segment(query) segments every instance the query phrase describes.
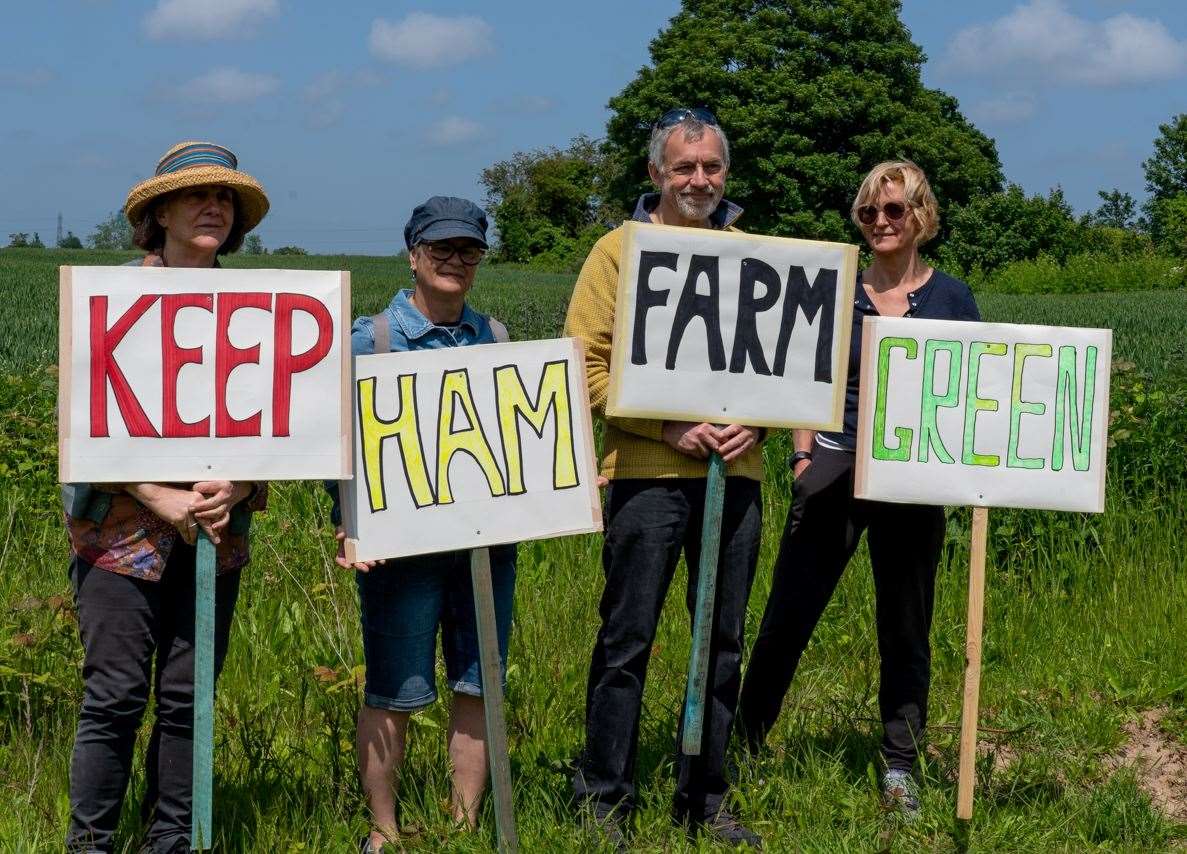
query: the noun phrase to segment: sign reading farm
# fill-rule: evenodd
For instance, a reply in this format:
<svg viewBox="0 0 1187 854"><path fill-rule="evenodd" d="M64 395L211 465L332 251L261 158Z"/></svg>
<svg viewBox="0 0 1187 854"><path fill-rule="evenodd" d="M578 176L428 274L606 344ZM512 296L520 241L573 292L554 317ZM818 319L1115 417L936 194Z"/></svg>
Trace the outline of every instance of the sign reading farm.
<svg viewBox="0 0 1187 854"><path fill-rule="evenodd" d="M1011 507L1103 512L1112 335L1110 330L871 317L864 319L855 495L860 498L911 503Z"/></svg>
<svg viewBox="0 0 1187 854"><path fill-rule="evenodd" d="M629 222L625 226L606 412L610 415L748 424L755 426L836 429L842 420L857 254L856 246Z"/></svg>
<svg viewBox="0 0 1187 854"><path fill-rule="evenodd" d="M235 480L337 478L349 476L349 274L340 272L112 267L62 267L60 301L59 477L65 482L186 481L215 478Z"/></svg>
<svg viewBox="0 0 1187 854"><path fill-rule="evenodd" d="M576 339L548 340L355 357L355 479L341 484L347 542L346 553L350 561L383 559L601 530L601 519L583 354Z"/></svg>

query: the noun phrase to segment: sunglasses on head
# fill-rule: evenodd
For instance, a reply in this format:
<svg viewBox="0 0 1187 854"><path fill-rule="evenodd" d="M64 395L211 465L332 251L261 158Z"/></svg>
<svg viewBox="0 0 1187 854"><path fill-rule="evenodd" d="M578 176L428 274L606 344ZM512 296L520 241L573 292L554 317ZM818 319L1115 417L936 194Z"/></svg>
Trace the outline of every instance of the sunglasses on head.
<svg viewBox="0 0 1187 854"><path fill-rule="evenodd" d="M718 122L713 113L704 107L690 108L681 107L668 110L657 120L654 126L657 129L664 129L678 124L690 118L706 124L717 126Z"/></svg>
<svg viewBox="0 0 1187 854"><path fill-rule="evenodd" d="M423 241L420 245L424 246L430 257L437 262L445 262L452 258L456 253L464 266L475 266L480 262L486 251L479 246L463 246L459 247L443 241Z"/></svg>
<svg viewBox="0 0 1187 854"><path fill-rule="evenodd" d="M865 225L873 225L880 210L889 222L899 222L906 213L908 205L900 202L889 202L881 206L869 204L860 207L856 210L858 221Z"/></svg>

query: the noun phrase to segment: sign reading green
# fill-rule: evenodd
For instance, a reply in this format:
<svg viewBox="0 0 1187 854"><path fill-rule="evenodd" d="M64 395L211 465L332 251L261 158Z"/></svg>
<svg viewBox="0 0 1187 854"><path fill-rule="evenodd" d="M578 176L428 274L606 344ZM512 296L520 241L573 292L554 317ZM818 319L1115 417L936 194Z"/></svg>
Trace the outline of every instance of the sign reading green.
<svg viewBox="0 0 1187 854"><path fill-rule="evenodd" d="M1104 330L876 317L864 320L856 493L857 497L911 503L1042 508L1102 512L1112 331Z"/></svg>

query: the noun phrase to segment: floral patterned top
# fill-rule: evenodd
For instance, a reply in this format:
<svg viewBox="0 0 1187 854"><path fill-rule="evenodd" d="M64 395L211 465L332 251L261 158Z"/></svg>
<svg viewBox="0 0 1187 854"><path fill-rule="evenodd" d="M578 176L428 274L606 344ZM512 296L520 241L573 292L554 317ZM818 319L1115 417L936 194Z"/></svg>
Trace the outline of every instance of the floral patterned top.
<svg viewBox="0 0 1187 854"><path fill-rule="evenodd" d="M72 552L80 559L95 567L149 581L159 581L173 546L181 538L177 530L119 487L112 484L95 484L90 486L89 513L72 516L68 503L65 521ZM222 574L240 569L249 562L248 537L251 513L266 510L268 493L267 483L257 483L251 495L232 509L230 522L216 547L217 573Z"/></svg>

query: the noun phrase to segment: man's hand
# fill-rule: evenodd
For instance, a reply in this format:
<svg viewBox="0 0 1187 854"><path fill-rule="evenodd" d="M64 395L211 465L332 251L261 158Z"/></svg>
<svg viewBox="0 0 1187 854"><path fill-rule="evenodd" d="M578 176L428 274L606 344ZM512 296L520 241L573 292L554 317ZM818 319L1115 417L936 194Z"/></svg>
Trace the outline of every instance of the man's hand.
<svg viewBox="0 0 1187 854"><path fill-rule="evenodd" d="M719 430L714 424L679 421L664 421L662 431L662 438L664 442L682 454L698 459L707 459L712 452L719 450Z"/></svg>
<svg viewBox="0 0 1187 854"><path fill-rule="evenodd" d="M727 464L748 452L758 444L761 433L760 428L731 424L719 429L718 434L719 446L717 450Z"/></svg>
<svg viewBox="0 0 1187 854"><path fill-rule="evenodd" d="M811 460L807 459L798 460L793 467L793 471L795 479L799 479L803 473L811 464Z"/></svg>
<svg viewBox="0 0 1187 854"><path fill-rule="evenodd" d="M345 569L353 569L365 573L384 561L360 561L352 564L346 560L344 543L345 539L345 532L342 526L337 526L335 532L335 538L337 542L337 552L335 558L335 562L341 567Z"/></svg>
<svg viewBox="0 0 1187 854"><path fill-rule="evenodd" d="M175 527L184 542L191 545L196 542L199 524L190 513L191 506L202 500L203 496L195 491L154 483L130 483L125 486L125 491L146 507L149 511Z"/></svg>

